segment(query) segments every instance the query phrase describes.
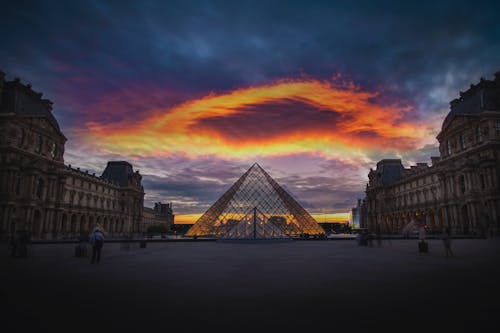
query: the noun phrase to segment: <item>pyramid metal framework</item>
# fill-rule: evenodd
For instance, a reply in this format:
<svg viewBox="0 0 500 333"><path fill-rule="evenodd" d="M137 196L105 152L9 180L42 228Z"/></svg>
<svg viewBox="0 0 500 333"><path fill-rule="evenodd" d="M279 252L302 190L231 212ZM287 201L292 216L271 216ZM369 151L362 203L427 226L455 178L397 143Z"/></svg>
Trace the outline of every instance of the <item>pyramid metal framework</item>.
<svg viewBox="0 0 500 333"><path fill-rule="evenodd" d="M324 233L324 231L309 213L295 200L270 176L256 163L234 183L197 221L187 232L186 236L207 236L227 239L280 238L305 234L315 235Z"/></svg>

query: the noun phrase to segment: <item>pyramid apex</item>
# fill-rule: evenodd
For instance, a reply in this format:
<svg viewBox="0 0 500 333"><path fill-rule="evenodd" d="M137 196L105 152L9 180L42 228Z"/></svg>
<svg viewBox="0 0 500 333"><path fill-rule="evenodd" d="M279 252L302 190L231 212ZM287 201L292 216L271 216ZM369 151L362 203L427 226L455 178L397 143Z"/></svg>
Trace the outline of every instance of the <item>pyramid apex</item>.
<svg viewBox="0 0 500 333"><path fill-rule="evenodd" d="M251 169L257 168L263 170L265 170L256 162L254 162L250 168L247 170L253 170Z"/></svg>

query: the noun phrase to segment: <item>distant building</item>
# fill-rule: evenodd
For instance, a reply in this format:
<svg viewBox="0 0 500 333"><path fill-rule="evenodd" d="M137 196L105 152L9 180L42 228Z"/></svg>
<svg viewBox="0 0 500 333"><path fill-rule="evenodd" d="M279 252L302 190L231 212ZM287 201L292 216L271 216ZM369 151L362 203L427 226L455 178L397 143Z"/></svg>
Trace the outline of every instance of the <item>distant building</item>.
<svg viewBox="0 0 500 333"><path fill-rule="evenodd" d="M194 224L174 224L172 227L173 232L177 234L182 235L186 233Z"/></svg>
<svg viewBox="0 0 500 333"><path fill-rule="evenodd" d="M19 79L6 82L4 73L0 72L0 238L10 237L18 230L28 230L33 238L51 239L56 238L75 237L81 233L86 233L96 226L101 226L110 237L141 233L141 228L144 192L142 185L142 177L127 161L110 161L100 177L63 163L66 139L52 113L52 102L42 98L42 94L32 90L30 85L23 85Z"/></svg>
<svg viewBox="0 0 500 333"><path fill-rule="evenodd" d="M357 206L353 208L352 209L352 215L351 213L352 219L350 223L351 223L351 227L354 229L364 228L367 227L363 225L363 223L364 219L363 219L365 207L365 201L361 199L358 199Z"/></svg>
<svg viewBox="0 0 500 333"><path fill-rule="evenodd" d="M149 226L164 226L168 231L172 231L172 227L174 223L174 219L175 215L173 214L172 205L171 203L164 204L160 202L156 202L154 208L144 207L143 210L143 225L142 230L147 231Z"/></svg>
<svg viewBox="0 0 500 333"><path fill-rule="evenodd" d="M413 221L425 223L431 228L439 230L445 226L452 227L456 232L492 235L500 233L500 72L496 72L494 81L482 79L477 85L473 85L465 92L460 92L460 98L450 102L451 110L443 122L441 131L438 136L440 157L431 157L432 165L425 163L418 163L410 168L404 168L400 159L384 159L377 163L376 169L369 172L369 182L366 189L366 219L367 227L374 231L378 224L386 232L399 232L404 226Z"/></svg>

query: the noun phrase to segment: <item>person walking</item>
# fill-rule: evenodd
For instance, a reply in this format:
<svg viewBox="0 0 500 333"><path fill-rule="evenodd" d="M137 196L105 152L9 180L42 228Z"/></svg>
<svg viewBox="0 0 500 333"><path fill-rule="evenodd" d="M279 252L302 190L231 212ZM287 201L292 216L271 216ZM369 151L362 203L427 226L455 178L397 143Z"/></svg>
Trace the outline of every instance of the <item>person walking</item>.
<svg viewBox="0 0 500 333"><path fill-rule="evenodd" d="M425 239L426 238L426 234L425 225L423 222L420 222L418 232L419 243L418 244L419 252L424 252L424 253L428 252L428 244Z"/></svg>
<svg viewBox="0 0 500 333"><path fill-rule="evenodd" d="M92 245L92 255L91 262L92 264L97 261L98 264L100 262L101 252L104 242L104 235L97 227L91 235L89 240L91 245Z"/></svg>
<svg viewBox="0 0 500 333"><path fill-rule="evenodd" d="M443 243L445 250L445 255L446 257L450 257L454 256L454 255L451 248L451 231L450 227L446 227L444 230L442 237Z"/></svg>

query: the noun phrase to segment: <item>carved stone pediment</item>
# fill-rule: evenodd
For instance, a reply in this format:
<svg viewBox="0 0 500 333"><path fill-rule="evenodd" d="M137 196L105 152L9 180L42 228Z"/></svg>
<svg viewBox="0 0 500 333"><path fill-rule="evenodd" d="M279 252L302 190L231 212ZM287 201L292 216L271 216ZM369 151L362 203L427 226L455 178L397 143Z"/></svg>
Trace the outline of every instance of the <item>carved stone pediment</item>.
<svg viewBox="0 0 500 333"><path fill-rule="evenodd" d="M42 117L37 118L37 119L35 123L48 135L52 137L56 136L59 140L63 137L61 132L56 128L46 119Z"/></svg>

